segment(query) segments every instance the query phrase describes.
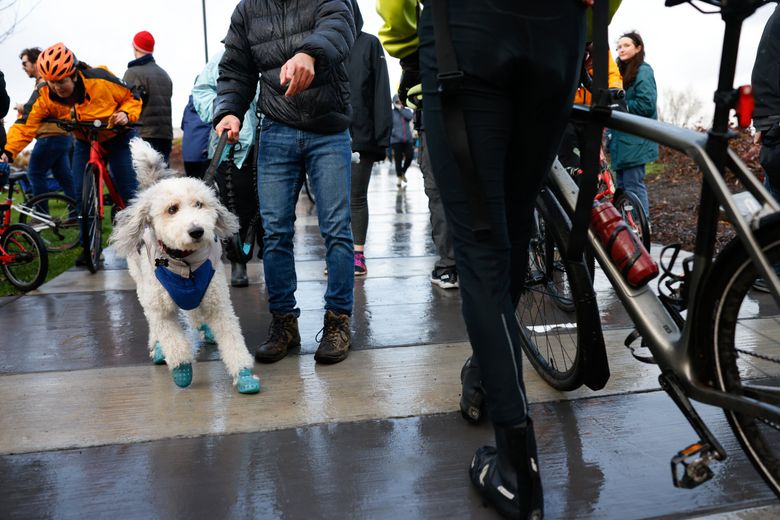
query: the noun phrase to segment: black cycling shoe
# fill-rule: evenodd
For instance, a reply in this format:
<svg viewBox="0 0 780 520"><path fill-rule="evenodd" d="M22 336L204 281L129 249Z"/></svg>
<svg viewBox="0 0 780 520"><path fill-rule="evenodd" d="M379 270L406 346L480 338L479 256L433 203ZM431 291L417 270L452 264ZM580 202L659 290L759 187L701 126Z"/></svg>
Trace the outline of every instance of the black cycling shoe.
<svg viewBox="0 0 780 520"><path fill-rule="evenodd" d="M461 413L464 419L473 424L477 424L481 419L484 409L484 390L481 384L481 374L478 366L472 364L472 357L469 357L462 368L460 377L462 385L462 393L460 401L460 407Z"/></svg>
<svg viewBox="0 0 780 520"><path fill-rule="evenodd" d="M248 287L248 282L247 269L246 264L238 262L231 262L231 287Z"/></svg>
<svg viewBox="0 0 780 520"><path fill-rule="evenodd" d="M492 505L500 514L506 518L533 520L540 520L544 517L542 487L539 472L535 438L531 419L529 417L524 424L507 428L494 426L497 447L485 446L477 450L471 464L469 472L472 483L478 489L486 504Z"/></svg>
<svg viewBox="0 0 780 520"><path fill-rule="evenodd" d="M75 266L78 267L86 267L87 265L87 255L85 251L81 251L83 252L75 259Z"/></svg>

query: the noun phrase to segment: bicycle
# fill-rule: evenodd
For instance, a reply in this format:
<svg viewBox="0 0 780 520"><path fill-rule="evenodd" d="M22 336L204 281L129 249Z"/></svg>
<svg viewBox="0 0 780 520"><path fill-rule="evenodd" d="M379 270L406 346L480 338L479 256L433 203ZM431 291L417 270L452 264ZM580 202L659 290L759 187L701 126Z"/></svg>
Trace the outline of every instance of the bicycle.
<svg viewBox="0 0 780 520"><path fill-rule="evenodd" d="M22 203L15 203L13 199L16 185L27 178L27 173L11 166L8 181L7 195L5 203L9 205L9 210L18 213L18 223L29 224L42 238L48 252L59 252L71 249L77 245L79 240L79 226L76 203L72 198L61 193L49 192L30 197L26 190L19 190L23 198Z"/></svg>
<svg viewBox="0 0 780 520"><path fill-rule="evenodd" d="M109 127L99 120L89 121L46 119L45 121L57 124L61 129L71 132L78 130L84 132L90 145L90 155L85 167L83 184L81 196L79 220L86 267L93 275L99 268L100 258L102 250L102 223L104 216L106 200L103 195L104 185L108 190L108 199L113 207L113 211L118 211L126 208L126 203L120 195L114 185L106 163L106 152L99 140L100 133L104 131L112 131L116 133L126 131L128 127L141 126L137 124Z"/></svg>
<svg viewBox="0 0 780 520"><path fill-rule="evenodd" d="M573 118L640 136L691 156L703 173L697 235L693 256L683 262L683 274L674 273L676 254L661 267L666 277L676 283L665 284L667 291L656 295L648 285L631 287L591 227L586 238L617 296L629 314L660 370L659 383L691 425L699 440L671 457L673 485L692 489L713 477L711 462L724 460L728 455L691 404L692 400L722 408L745 454L770 488L780 497L780 379L777 326L780 313L780 281L773 266L780 263L780 206L728 145L730 109L736 109L741 126L750 122L748 89L732 87L742 22L761 6L775 0L697 0L716 8L726 23L713 127L706 135L625 113L604 110L604 105L574 107ZM577 230L587 227L576 219L579 189L566 170L557 162L537 200L541 218L560 251L574 306L573 313L564 313L534 286L531 276L516 311L524 350L532 365L546 382L560 390L571 390L584 384L594 390L603 387L610 376L598 309ZM742 215L722 176L728 167L758 202L747 217ZM714 246L720 204L735 230L736 238L715 257ZM756 277L764 277L771 290L771 302L762 302L761 309L769 318L756 317L755 304L747 295ZM666 0L667 7L687 3L705 13L693 0ZM773 329L763 333L761 327Z"/></svg>
<svg viewBox="0 0 780 520"><path fill-rule="evenodd" d="M0 203L0 267L8 280L14 287L26 292L39 287L45 279L48 272L48 258L45 244L37 232L30 226L19 223L11 224L11 203Z"/></svg>

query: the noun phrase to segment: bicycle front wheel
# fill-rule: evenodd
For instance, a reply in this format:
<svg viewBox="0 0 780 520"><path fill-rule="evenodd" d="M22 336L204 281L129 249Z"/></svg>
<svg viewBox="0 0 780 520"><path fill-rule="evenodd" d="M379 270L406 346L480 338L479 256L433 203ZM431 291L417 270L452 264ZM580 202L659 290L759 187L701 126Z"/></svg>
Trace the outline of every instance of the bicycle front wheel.
<svg viewBox="0 0 780 520"><path fill-rule="evenodd" d="M86 262L86 266L92 274L98 270L101 251L102 232L100 214L100 198L102 194L98 192L97 178L99 174L97 169L93 164L88 164L85 171L81 205L81 226L82 242L84 249L84 258Z"/></svg>
<svg viewBox="0 0 780 520"><path fill-rule="evenodd" d="M529 247L529 266L525 286L516 308L516 315L520 325L522 346L529 360L541 377L552 387L564 391L574 390L583 384L585 364L582 338L589 337L588 330L600 321L597 306L583 304L585 291L593 291L586 268L576 269L574 264L564 259L568 234L570 230L569 220L555 198L547 189L543 189L536 200L540 224L538 228L543 229L544 237L534 236Z"/></svg>
<svg viewBox="0 0 780 520"><path fill-rule="evenodd" d="M649 220L639 199L633 192L622 191L613 199L613 204L620 213L624 220L634 232L648 251L649 252L651 248L651 241Z"/></svg>
<svg viewBox="0 0 780 520"><path fill-rule="evenodd" d="M757 279L756 269L736 238L719 256L712 268L712 275L706 280L702 300L704 307L700 322L713 324L704 337L705 356L710 358L712 385L723 391L752 398L765 403L780 407L780 310L771 295L757 291L753 286ZM780 499L780 424L766 418L725 410L728 421L749 460ZM780 228L775 225L761 230L757 236L762 249L776 269L780 266Z"/></svg>
<svg viewBox="0 0 780 520"><path fill-rule="evenodd" d="M19 222L31 225L42 238L49 252L59 252L71 249L78 244L80 228L78 218L76 202L72 198L60 193L45 193L32 198L25 203L25 212L20 214Z"/></svg>
<svg viewBox="0 0 780 520"><path fill-rule="evenodd" d="M45 279L48 272L48 258L45 244L37 233L29 226L22 224L13 224L8 227L0 238L0 245L5 253L11 258L1 264L3 272L11 284L22 291L30 291L40 286Z"/></svg>

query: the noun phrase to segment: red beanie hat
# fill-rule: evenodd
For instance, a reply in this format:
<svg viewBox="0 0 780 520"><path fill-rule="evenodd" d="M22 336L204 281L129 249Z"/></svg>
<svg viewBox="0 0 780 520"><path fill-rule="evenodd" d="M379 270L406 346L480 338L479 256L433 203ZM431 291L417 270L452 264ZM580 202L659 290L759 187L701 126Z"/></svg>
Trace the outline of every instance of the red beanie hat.
<svg viewBox="0 0 780 520"><path fill-rule="evenodd" d="M133 44L136 49L142 52L153 53L154 49L155 42L154 38L150 32L146 31L141 31L136 34L133 39Z"/></svg>

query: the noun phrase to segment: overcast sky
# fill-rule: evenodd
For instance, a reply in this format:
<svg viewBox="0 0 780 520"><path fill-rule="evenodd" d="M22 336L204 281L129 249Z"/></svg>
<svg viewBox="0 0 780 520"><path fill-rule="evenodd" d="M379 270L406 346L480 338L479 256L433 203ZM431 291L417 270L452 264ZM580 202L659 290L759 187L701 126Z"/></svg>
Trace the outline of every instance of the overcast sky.
<svg viewBox="0 0 780 520"><path fill-rule="evenodd" d="M156 38L155 59L171 76L174 86L173 108L174 127L178 127L191 85L205 63L202 9L202 0L27 0L17 0L19 14L30 13L17 26L12 36L0 44L0 69L4 72L12 104L27 101L34 85L22 71L18 54L21 49L32 46L44 47L63 40L80 59L92 65L107 65L119 78L124 74L128 61L133 59L131 43L133 35L140 30L149 30ZM638 30L646 42L646 60L653 67L661 96L668 90L691 90L706 104L710 104L717 79L723 25L718 15L702 15L687 5L665 9L663 0L624 0L610 27L610 45L613 49L619 35L630 30ZM771 4L760 9L743 27L736 83L749 83L751 70L761 32L775 4ZM206 0L209 54L214 54L226 34L231 14L236 2L228 0ZM374 9L375 0L358 0L365 22L364 31L376 34L381 22ZM392 89L397 87L400 70L395 60L389 60ZM10 20L6 11L0 23L0 34L7 28ZM6 127L15 119L13 113L8 114Z"/></svg>

